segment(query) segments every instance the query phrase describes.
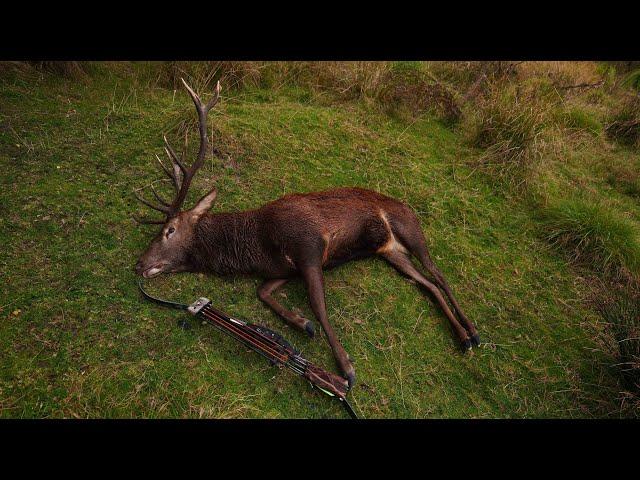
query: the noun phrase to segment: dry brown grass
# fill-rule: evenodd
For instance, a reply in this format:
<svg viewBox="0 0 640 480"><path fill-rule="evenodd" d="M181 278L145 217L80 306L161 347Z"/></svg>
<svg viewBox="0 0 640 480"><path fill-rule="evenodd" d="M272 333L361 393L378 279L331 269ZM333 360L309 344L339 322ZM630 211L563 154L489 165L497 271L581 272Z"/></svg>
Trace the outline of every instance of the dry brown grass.
<svg viewBox="0 0 640 480"><path fill-rule="evenodd" d="M384 87L381 92L379 98L380 103L389 111L401 109L408 112L414 116L427 112L433 112L447 123L455 123L460 119L462 112L457 96L453 90L435 79L427 72L418 68L401 68L397 67L388 71L384 78Z"/></svg>
<svg viewBox="0 0 640 480"><path fill-rule="evenodd" d="M549 123L554 103L552 96L547 93L545 83L537 82L518 84L501 81L488 83L488 90L476 100L473 110L469 112L465 126L471 144L484 150L479 159L482 166L488 169L492 176L500 180L508 180L510 184L520 185L526 182L532 167L541 156L545 144L543 135L545 128Z"/></svg>
<svg viewBox="0 0 640 480"><path fill-rule="evenodd" d="M88 62L69 61L41 61L35 62L28 62L39 69L47 71L63 77L76 80L86 78L87 74L87 70Z"/></svg>
<svg viewBox="0 0 640 480"><path fill-rule="evenodd" d="M198 90L203 91L208 89L213 81L220 80L227 90L238 90L250 87L267 87L275 91L285 86L296 86L307 88L317 96L327 96L340 101L362 100L392 112L400 110L416 115L429 111L448 121L455 121L460 117L461 112L452 89L439 82L417 63L402 67L402 62L377 62L373 61L353 62L317 62L165 62L161 65L158 84L170 88L179 88L182 76Z"/></svg>
<svg viewBox="0 0 640 480"><path fill-rule="evenodd" d="M30 61L26 62L20 61L2 61L0 64L0 74L6 74L11 73L18 74L23 78L28 78L35 75L50 74L72 80L80 81L88 79L92 62L66 61Z"/></svg>
<svg viewBox="0 0 640 480"><path fill-rule="evenodd" d="M230 90L259 85L265 64L258 62L226 61L192 62L182 61L170 61L161 63L158 79L161 86L174 89L181 88L180 78L185 78L196 91L206 91L212 82L219 80Z"/></svg>
<svg viewBox="0 0 640 480"><path fill-rule="evenodd" d="M517 74L519 79L538 78L548 78L557 88L570 86L595 84L602 81L602 76L599 70L596 62L586 61L530 61L520 63L517 67Z"/></svg>
<svg viewBox="0 0 640 480"><path fill-rule="evenodd" d="M384 88L387 75L391 67L391 62L308 62L298 66L297 78L300 82L318 90L329 91L345 99L374 99L379 97Z"/></svg>
<svg viewBox="0 0 640 480"><path fill-rule="evenodd" d="M285 85L296 85L309 87L314 90L330 92L344 99L367 98L377 98L384 87L384 78L390 67L390 62L248 62L213 61L209 62L163 62L161 68L160 85L170 88L179 88L181 77L189 79L196 88L205 89L213 80L219 80L230 90L267 85L275 90Z"/></svg>
<svg viewBox="0 0 640 480"><path fill-rule="evenodd" d="M463 97L483 76L486 81L481 83L479 93L487 92L491 84L498 82L509 82L520 83L536 79L545 79L562 93L576 92L581 93L583 88L600 85L603 81L602 69L597 62L545 61L505 61L459 62L426 62L425 67L432 75L459 92Z"/></svg>
<svg viewBox="0 0 640 480"><path fill-rule="evenodd" d="M394 62L313 62L302 66L296 79L320 92L329 92L344 100L363 99L376 104L388 112L402 112L415 116L427 112L433 113L448 122L455 122L460 118L461 112L454 92L444 84L438 81L420 63Z"/></svg>
<svg viewBox="0 0 640 480"><path fill-rule="evenodd" d="M516 62L506 61L471 61L467 62L459 61L439 61L435 62L426 62L425 67L435 78L457 89L462 93L472 86L477 79L482 76L486 76L490 80L503 79L508 78L513 76L515 72Z"/></svg>

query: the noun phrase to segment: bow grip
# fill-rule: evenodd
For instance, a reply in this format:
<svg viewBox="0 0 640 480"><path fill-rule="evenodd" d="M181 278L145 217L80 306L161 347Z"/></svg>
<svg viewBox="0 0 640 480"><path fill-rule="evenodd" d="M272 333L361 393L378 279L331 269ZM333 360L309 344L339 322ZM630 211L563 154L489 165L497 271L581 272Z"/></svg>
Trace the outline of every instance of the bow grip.
<svg viewBox="0 0 640 480"><path fill-rule="evenodd" d="M306 369L304 376L314 385L328 393L343 399L345 398L349 388L347 380L337 375L322 369L312 364L309 364Z"/></svg>

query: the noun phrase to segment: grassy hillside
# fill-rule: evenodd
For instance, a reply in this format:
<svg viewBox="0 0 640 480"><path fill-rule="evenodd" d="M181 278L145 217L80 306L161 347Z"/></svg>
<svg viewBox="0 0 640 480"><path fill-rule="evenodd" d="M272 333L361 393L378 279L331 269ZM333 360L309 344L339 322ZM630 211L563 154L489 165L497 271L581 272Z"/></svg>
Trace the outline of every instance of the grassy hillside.
<svg viewBox="0 0 640 480"><path fill-rule="evenodd" d="M574 132L536 173L535 195L522 195L502 187L480 161L486 150L474 147L463 128L442 120L437 114L392 114L364 99L327 98L301 83L271 88L259 84L225 92L212 116L213 140L221 158L210 157L194 182L187 204L203 193L215 177L219 192L215 211L252 208L286 193L350 185L371 188L408 202L418 212L430 250L486 344L463 356L444 316L417 288L380 260L372 259L346 265L325 274L328 316L355 363L358 382L351 395L355 411L366 418L481 417L613 417L638 415L615 364L619 363L615 340L605 319L592 300L598 277L567 253L567 236L552 234L567 216L558 201L583 197L622 218L631 231L620 235L636 236L640 214L634 183L640 159L633 148L602 140L603 130L574 113L568 125L585 125L594 133ZM345 417L341 408L288 372L271 368L259 357L206 325L183 331L175 325L181 314L141 300L132 266L156 230L153 226L137 227L130 214L142 212L131 191L161 178L153 155L162 153L162 132L178 132L194 114L187 94L157 84L145 65L116 68L98 67L79 82L49 73L9 72L0 76L0 226L0 279L0 417L195 417L326 418ZM226 312L280 331L311 360L336 371L324 333L312 340L289 328L256 298L259 279L180 274L151 280L152 291L187 303L204 294ZM297 307L312 319L303 286L293 281L277 294L287 307ZM623 265L635 252L620 253ZM626 183L612 171L627 171Z"/></svg>

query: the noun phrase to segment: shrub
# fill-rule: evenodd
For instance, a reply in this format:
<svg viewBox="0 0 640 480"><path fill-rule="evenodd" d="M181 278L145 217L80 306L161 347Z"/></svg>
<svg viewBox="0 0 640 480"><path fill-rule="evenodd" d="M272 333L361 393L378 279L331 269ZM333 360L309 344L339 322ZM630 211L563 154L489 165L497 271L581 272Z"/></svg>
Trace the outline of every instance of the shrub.
<svg viewBox="0 0 640 480"><path fill-rule="evenodd" d="M628 270L633 274L640 272L640 245L638 241L638 233L634 224L629 220L619 216L604 207L589 203L579 199L561 201L542 209L540 216L546 239L553 245L565 249L573 260L583 264L598 272L609 274L617 274L624 270Z"/></svg>

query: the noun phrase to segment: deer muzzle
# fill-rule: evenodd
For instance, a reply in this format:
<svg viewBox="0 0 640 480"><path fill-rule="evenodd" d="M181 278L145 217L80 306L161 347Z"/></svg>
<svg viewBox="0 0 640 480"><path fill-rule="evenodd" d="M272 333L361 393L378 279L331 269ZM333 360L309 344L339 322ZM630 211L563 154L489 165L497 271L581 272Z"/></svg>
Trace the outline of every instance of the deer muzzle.
<svg viewBox="0 0 640 480"><path fill-rule="evenodd" d="M136 274L141 275L145 278L151 278L156 276L163 272L164 268L166 264L162 263L156 264L151 266L145 265L139 261L138 261L135 267Z"/></svg>

